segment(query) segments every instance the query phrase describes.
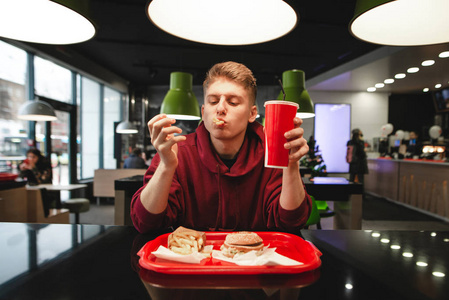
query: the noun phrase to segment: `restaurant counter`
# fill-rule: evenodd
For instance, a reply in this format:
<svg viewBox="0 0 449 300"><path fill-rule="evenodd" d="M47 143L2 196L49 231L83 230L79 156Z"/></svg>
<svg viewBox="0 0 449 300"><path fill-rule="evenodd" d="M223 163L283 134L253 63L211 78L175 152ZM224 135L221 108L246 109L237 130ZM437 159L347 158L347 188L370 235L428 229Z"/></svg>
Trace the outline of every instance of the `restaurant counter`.
<svg viewBox="0 0 449 300"><path fill-rule="evenodd" d="M164 232L140 234L131 226L116 226L55 224L0 223L0 299L47 299L238 299L446 299L449 294L448 274L449 270L449 232L382 231L378 232L355 230L302 230L302 237L315 245L321 253L321 266L303 273L293 274L217 275L176 275L157 273L140 267L137 254L140 248Z"/></svg>
<svg viewBox="0 0 449 300"><path fill-rule="evenodd" d="M449 221L449 203L448 192L449 168L449 163L445 162L428 160L392 159L368 159L369 174L365 175L365 192L394 201L408 207L431 215L435 217Z"/></svg>

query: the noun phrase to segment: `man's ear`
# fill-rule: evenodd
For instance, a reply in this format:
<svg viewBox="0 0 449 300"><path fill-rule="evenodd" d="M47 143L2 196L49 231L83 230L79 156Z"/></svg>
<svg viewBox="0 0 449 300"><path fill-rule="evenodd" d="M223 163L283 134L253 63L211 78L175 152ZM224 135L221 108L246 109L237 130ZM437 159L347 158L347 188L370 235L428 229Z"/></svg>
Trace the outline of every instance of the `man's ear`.
<svg viewBox="0 0 449 300"><path fill-rule="evenodd" d="M251 107L250 114L249 122L252 123L256 120L257 116L257 107L258 106L254 105Z"/></svg>

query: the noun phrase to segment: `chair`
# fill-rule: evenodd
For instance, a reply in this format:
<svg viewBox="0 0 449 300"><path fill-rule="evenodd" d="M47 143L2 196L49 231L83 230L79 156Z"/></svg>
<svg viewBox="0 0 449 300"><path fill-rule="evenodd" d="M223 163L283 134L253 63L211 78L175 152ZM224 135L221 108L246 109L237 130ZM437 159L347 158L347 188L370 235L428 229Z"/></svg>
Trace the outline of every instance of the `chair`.
<svg viewBox="0 0 449 300"><path fill-rule="evenodd" d="M89 211L90 207L90 202L88 199L84 198L75 198L64 201L62 204L63 207L69 209L70 213L74 213L75 215L75 223L79 225L79 215L80 213Z"/></svg>
<svg viewBox="0 0 449 300"><path fill-rule="evenodd" d="M317 227L317 229L321 229L320 216L317 206L316 201L314 197L310 195L310 197L312 201L312 210L310 215L306 223L305 228L308 229L310 225L316 225Z"/></svg>
<svg viewBox="0 0 449 300"><path fill-rule="evenodd" d="M333 217L335 214L335 212L329 208L329 207L326 201L319 200L315 200L319 214L321 218Z"/></svg>

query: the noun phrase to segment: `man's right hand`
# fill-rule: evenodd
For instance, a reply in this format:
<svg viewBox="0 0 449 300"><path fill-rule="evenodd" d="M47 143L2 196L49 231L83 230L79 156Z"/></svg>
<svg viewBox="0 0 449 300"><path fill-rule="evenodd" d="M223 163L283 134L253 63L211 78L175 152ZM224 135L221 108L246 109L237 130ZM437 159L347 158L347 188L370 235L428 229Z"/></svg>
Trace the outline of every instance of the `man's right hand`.
<svg viewBox="0 0 449 300"><path fill-rule="evenodd" d="M165 114L159 114L152 118L147 124L149 131L152 145L154 146L158 153L161 159L161 163L165 164L167 168L168 167L176 168L178 164L178 157L177 159L178 148L177 143L186 139L186 137L181 135L175 136L176 133L180 133L183 131L181 129L175 126L171 126L177 121L175 119L167 117Z"/></svg>

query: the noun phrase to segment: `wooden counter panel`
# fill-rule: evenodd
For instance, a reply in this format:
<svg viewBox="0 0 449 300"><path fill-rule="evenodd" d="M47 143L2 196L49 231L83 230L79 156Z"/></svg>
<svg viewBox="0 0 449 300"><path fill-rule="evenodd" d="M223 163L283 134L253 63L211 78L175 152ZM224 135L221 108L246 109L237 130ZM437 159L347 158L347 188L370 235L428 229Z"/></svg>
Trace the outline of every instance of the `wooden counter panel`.
<svg viewBox="0 0 449 300"><path fill-rule="evenodd" d="M449 164L444 163L420 162L378 159L368 159L369 174L365 177L365 191L386 198L390 200L397 201L404 205L430 214L444 219L449 221L449 197L448 192L449 170Z"/></svg>
<svg viewBox="0 0 449 300"><path fill-rule="evenodd" d="M365 191L373 193L379 196L393 200L398 199L398 188L399 184L398 180L399 168L399 164L397 161L387 160L368 160L368 164L369 172L365 177Z"/></svg>
<svg viewBox="0 0 449 300"><path fill-rule="evenodd" d="M405 204L436 214L443 217L449 218L449 203L447 186L449 178L449 166L445 165L417 164L404 163L400 165L399 179L400 178L398 201Z"/></svg>

